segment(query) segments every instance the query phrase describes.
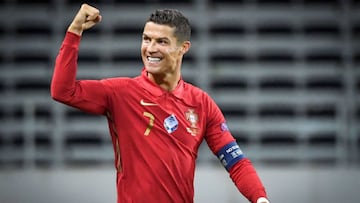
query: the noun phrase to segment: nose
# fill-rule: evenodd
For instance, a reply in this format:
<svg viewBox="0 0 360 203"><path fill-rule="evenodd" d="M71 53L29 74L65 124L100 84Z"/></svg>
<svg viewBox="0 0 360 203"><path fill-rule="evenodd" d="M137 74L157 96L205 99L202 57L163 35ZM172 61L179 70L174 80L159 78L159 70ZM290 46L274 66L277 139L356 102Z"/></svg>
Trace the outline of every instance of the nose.
<svg viewBox="0 0 360 203"><path fill-rule="evenodd" d="M147 49L147 51L151 53L158 51L157 50L156 42L153 40L148 44Z"/></svg>

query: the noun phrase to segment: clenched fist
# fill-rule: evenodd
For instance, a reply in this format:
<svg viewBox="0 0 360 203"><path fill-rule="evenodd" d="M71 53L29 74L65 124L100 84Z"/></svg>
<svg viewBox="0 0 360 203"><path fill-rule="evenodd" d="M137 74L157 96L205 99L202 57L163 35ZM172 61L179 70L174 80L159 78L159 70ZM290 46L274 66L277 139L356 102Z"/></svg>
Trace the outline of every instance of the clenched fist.
<svg viewBox="0 0 360 203"><path fill-rule="evenodd" d="M99 10L98 9L87 4L82 4L81 8L80 9L74 18L68 29L69 32L72 32L78 35L82 35L82 32L92 27L96 24L100 22L102 17Z"/></svg>

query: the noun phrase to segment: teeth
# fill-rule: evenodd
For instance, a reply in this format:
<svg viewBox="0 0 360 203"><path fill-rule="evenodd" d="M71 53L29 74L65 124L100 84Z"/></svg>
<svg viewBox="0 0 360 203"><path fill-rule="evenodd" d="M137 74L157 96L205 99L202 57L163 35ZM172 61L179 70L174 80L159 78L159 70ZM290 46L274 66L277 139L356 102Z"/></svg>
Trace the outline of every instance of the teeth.
<svg viewBox="0 0 360 203"><path fill-rule="evenodd" d="M152 57L148 57L148 60L151 62L159 62L161 59L160 58Z"/></svg>

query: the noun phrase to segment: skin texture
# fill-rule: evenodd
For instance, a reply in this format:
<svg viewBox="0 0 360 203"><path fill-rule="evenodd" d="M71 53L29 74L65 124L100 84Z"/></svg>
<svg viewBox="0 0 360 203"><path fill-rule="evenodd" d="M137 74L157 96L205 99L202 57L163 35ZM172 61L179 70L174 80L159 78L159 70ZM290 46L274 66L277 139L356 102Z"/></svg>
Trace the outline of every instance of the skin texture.
<svg viewBox="0 0 360 203"><path fill-rule="evenodd" d="M145 67L148 73L148 77L159 85L164 89L169 91L174 90L181 76L181 66L183 55L189 50L190 46L190 41L178 42L178 39L174 35L174 28L170 27L166 25L162 25L156 24L152 22L147 22L144 28L142 44L141 49L142 59ZM148 57L161 59L159 61L150 61Z"/></svg>

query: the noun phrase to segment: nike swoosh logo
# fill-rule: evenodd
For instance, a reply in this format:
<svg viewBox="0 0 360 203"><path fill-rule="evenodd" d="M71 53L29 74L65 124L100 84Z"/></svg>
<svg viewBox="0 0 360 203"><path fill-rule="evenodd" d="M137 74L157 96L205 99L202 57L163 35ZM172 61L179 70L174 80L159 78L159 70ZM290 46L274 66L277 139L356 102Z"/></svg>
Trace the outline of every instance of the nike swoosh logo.
<svg viewBox="0 0 360 203"><path fill-rule="evenodd" d="M141 105L146 106L158 106L158 104L154 103L143 102L145 101L143 100L141 100L140 103Z"/></svg>

